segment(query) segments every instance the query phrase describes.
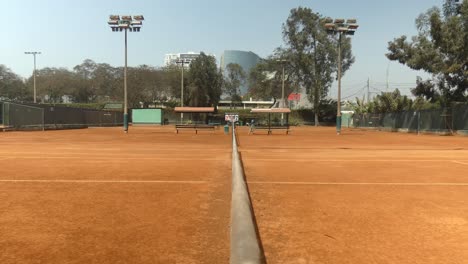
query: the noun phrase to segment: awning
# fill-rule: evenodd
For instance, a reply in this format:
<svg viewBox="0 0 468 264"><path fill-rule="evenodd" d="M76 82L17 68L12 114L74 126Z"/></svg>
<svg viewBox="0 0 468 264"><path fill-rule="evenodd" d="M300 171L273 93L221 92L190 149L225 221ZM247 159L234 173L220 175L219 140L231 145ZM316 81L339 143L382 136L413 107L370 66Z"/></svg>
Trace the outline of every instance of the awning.
<svg viewBox="0 0 468 264"><path fill-rule="evenodd" d="M174 111L176 112L185 113L212 113L215 111L214 107L175 107Z"/></svg>
<svg viewBox="0 0 468 264"><path fill-rule="evenodd" d="M251 109L251 113L291 113L291 110L288 108L253 108L255 109Z"/></svg>

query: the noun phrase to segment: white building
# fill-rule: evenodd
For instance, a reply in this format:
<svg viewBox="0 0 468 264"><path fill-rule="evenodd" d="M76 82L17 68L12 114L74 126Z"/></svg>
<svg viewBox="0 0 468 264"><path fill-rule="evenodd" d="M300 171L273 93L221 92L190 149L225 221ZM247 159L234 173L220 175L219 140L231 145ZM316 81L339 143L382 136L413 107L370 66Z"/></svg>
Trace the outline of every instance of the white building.
<svg viewBox="0 0 468 264"><path fill-rule="evenodd" d="M187 64L184 66L188 67L189 64L198 57L199 57L201 53L199 51L198 53L194 52L187 52L185 53L179 53L165 54L164 65L165 66L176 65L176 62L180 60L182 60ZM215 55L211 54L207 54L207 55L215 57Z"/></svg>

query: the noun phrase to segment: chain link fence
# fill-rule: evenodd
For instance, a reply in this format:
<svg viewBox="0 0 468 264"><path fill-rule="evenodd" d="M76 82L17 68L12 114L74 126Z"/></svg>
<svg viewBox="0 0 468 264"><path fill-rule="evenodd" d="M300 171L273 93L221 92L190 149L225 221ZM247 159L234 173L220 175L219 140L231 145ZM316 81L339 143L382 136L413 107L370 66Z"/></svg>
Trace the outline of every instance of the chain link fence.
<svg viewBox="0 0 468 264"><path fill-rule="evenodd" d="M7 102L3 102L5 103L1 103L1 123L4 128L19 129L44 129L44 109L37 107Z"/></svg>
<svg viewBox="0 0 468 264"><path fill-rule="evenodd" d="M55 129L68 129L107 126L118 126L123 125L123 113L119 111L110 111L68 107L62 106L41 105L41 104L34 105L20 104L9 102L0 102L0 119L4 129L19 130Z"/></svg>
<svg viewBox="0 0 468 264"><path fill-rule="evenodd" d="M407 111L395 113L373 114L355 114L353 117L353 123L354 127L359 127L376 128L393 131L420 132L427 132L449 134L456 132L464 133L468 133L468 104L455 104L448 108L431 110L411 111Z"/></svg>

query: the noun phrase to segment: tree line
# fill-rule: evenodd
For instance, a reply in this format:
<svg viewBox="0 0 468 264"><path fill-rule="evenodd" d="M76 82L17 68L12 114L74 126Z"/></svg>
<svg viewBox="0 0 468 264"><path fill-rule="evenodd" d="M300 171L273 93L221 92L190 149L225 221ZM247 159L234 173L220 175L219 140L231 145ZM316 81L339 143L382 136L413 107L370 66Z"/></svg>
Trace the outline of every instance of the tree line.
<svg viewBox="0 0 468 264"><path fill-rule="evenodd" d="M184 105L199 106L216 106L223 95L232 101L242 100L239 87L246 83L249 87L247 96L262 100L281 98L283 79L286 97L289 93L305 90L316 114L315 119L317 125L321 108L330 107L322 104L327 98L331 85L337 80L338 58L338 36L327 32L325 25L327 17L309 8L299 7L291 10L287 19L282 26L283 45L277 48L248 72L244 71L240 65L234 64L227 65L223 73L217 66L214 57L203 54L191 63L184 77ZM411 38L401 36L388 43L388 53L384 55L390 60L397 61L413 69L422 70L433 75L429 80L417 79L412 94L417 98L413 100L403 96L397 91L377 97L367 109L378 111L396 109L389 103L382 103L391 98L403 102L398 106L416 102L420 105L429 104L446 106L454 102L468 102L468 0L464 0L460 7L455 9L446 5L443 10L435 7L420 15L416 20L418 35ZM81 64L76 66L71 70L60 68L45 68L37 70L37 91L41 100L47 102L60 102L65 94L74 102L91 102L122 101L123 93L123 69L104 63L97 63L91 60L86 60ZM157 67L142 65L137 67L130 67L128 71L128 94L130 107L137 107L149 102L165 102L180 103L181 91L181 75L179 66ZM24 101L32 101L32 76L24 81L4 65L0 65L0 96L4 99ZM355 61L352 51L351 38L343 36L341 44L342 66L342 77ZM357 104L365 104L362 100Z"/></svg>
<svg viewBox="0 0 468 264"><path fill-rule="evenodd" d="M36 88L39 102L48 103L61 103L66 98L76 103L111 102L121 102L123 98L123 67L114 67L106 63L97 63L89 59L87 59L72 69L48 67L36 70ZM181 96L181 68L176 65L159 68L147 65L141 65L137 67L128 67L127 81L128 85L128 101L130 107L140 107L142 103L146 104L154 102L176 102ZM204 106L217 104L221 94L222 76L217 68L215 59L202 53L199 58L193 62L184 77L184 105ZM33 101L33 76L24 80L4 65L0 65L0 94L2 99L26 102Z"/></svg>
<svg viewBox="0 0 468 264"><path fill-rule="evenodd" d="M397 89L392 92L384 92L377 96L371 102L365 103L363 99L356 98L356 103L352 106L357 113L381 113L442 108L450 107L455 103L468 103L468 0L464 0L460 5L454 5L448 2L441 9L436 7L430 9L418 16L415 23L419 34L409 39L407 36L401 36L388 43L388 49L387 58L407 66L412 69L425 71L433 76L425 81L419 76L416 80L415 85L411 92L415 99L404 96Z"/></svg>

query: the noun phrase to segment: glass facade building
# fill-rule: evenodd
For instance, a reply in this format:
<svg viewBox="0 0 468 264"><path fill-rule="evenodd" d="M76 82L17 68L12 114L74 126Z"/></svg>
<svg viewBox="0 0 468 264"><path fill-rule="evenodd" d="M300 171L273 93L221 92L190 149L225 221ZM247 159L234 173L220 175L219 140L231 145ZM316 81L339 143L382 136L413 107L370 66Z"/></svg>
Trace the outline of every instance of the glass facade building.
<svg viewBox="0 0 468 264"><path fill-rule="evenodd" d="M262 59L258 55L250 51L228 50L226 50L221 57L220 65L223 73L225 70L227 65L231 63L236 63L240 65L246 73L248 77L248 75L252 67L254 67ZM240 87L240 94L241 96L245 95L248 91L247 83Z"/></svg>

